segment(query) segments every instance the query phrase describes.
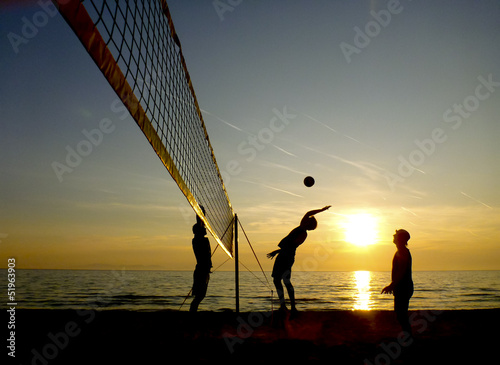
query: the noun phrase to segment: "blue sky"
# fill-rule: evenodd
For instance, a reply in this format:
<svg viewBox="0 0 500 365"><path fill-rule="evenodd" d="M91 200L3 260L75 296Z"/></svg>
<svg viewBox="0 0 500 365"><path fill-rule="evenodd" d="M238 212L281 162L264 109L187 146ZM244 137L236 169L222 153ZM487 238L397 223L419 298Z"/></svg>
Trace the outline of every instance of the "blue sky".
<svg viewBox="0 0 500 365"><path fill-rule="evenodd" d="M395 228L407 228L413 236L410 242L415 269L500 269L499 151L500 39L500 5L495 1L399 1L297 1L241 2L226 12L217 11L212 1L172 1L168 3L220 170L226 173L225 188L266 270L273 264L264 257L297 224L305 211L332 204L332 208L318 216L319 225L298 252L296 269L333 270L389 270L394 247L391 240ZM13 48L12 33L22 35L23 19L31 20L43 9L37 4L4 8L0 16L1 78L0 177L0 240L2 262L15 255L21 268L71 268L192 269L194 262L190 241L195 215L131 117L112 110L117 98L61 16L49 15L33 37ZM111 121L100 142L59 180L52 163L65 161L69 148L74 148L105 119ZM367 231L372 226L372 244L360 248L347 240L348 230ZM242 248L242 259L249 267L256 267L247 248ZM316 185L306 189L301 181L308 175L315 176ZM220 251L214 258L215 264L226 259ZM278 114L287 115L287 123L279 124ZM356 47L357 51L346 56L345 47ZM369 217L357 223L353 217ZM238 169L227 167L236 161Z"/></svg>

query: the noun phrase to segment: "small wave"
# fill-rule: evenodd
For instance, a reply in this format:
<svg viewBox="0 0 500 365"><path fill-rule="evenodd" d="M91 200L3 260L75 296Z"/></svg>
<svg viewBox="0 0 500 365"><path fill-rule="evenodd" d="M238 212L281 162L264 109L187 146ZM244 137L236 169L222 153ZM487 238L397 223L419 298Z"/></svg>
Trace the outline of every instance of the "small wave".
<svg viewBox="0 0 500 365"><path fill-rule="evenodd" d="M497 296L493 293L465 293L467 294L462 294L462 296L469 297L493 297Z"/></svg>
<svg viewBox="0 0 500 365"><path fill-rule="evenodd" d="M414 291L417 292L441 292L446 290L444 289L440 289L442 288L436 289L429 289L415 288Z"/></svg>
<svg viewBox="0 0 500 365"><path fill-rule="evenodd" d="M185 299L192 283L192 272L127 272L127 280L106 290L112 284L117 284L116 278L103 272L29 270L25 271L19 270L19 289L20 307L33 308L86 308L107 309L118 308L136 310L166 308L178 309L180 305ZM415 292L410 305L414 308L436 308L443 309L500 307L500 272L414 272ZM327 308L342 308L351 309L355 303L359 293L351 273L330 272L326 273L307 272L300 274L300 280L294 282L298 296L297 300L304 309ZM234 306L234 281L232 273L224 273L209 283L209 291L202 304L204 310L209 310ZM268 289L253 284L255 279L250 276L245 280L242 272L242 284L240 294L240 306L267 308L270 297L277 304L277 295L275 291L271 294ZM374 309L393 309L393 296L380 296L380 289L373 283L386 283L388 273L371 272L372 279L369 292L363 294L370 294L370 306ZM186 299L188 304L192 297Z"/></svg>

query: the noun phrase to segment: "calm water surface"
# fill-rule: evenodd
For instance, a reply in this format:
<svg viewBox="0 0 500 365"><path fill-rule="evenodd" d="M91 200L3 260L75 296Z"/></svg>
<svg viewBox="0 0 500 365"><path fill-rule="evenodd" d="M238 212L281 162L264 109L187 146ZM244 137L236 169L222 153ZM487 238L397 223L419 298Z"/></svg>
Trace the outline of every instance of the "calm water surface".
<svg viewBox="0 0 500 365"><path fill-rule="evenodd" d="M37 308L68 309L79 308L145 310L179 309L189 293L192 283L192 271L84 271L60 270L16 270L16 297L19 308ZM390 282L390 272L378 272L359 271L355 272L293 272L292 282L296 290L297 306L301 310L391 310L393 303L393 296L380 294L381 289ZM415 293L410 303L411 309L469 309L500 308L500 271L456 271L452 272L414 272ZM267 311L277 307L277 294L271 292L272 281L269 274L240 272L240 311ZM220 310L226 308L235 309L234 272L214 272L211 277L207 296L200 306L200 310ZM188 298L180 310L188 310L192 298ZM2 270L4 279L7 272Z"/></svg>

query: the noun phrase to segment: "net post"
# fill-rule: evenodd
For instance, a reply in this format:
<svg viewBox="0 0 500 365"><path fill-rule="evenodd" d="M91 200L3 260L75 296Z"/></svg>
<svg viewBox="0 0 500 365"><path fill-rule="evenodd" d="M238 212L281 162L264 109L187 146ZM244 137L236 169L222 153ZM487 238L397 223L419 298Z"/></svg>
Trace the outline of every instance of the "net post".
<svg viewBox="0 0 500 365"><path fill-rule="evenodd" d="M238 241L238 219L237 214L235 214L234 219L234 248L235 270L235 297L236 313L239 314L239 262Z"/></svg>

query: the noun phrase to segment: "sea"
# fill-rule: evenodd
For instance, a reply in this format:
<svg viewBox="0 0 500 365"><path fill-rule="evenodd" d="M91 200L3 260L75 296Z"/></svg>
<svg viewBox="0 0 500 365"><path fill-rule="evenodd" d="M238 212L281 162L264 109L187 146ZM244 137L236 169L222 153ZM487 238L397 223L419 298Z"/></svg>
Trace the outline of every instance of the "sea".
<svg viewBox="0 0 500 365"><path fill-rule="evenodd" d="M125 270L104 271L70 270L18 270L15 274L15 297L16 309L79 309L144 311L175 310L188 311L191 300L192 271L139 271ZM393 310L393 295L380 294L382 288L390 283L390 272L355 271L351 272L293 272L292 281L295 288L298 310ZM415 291L410 303L410 309L417 310L483 309L500 308L500 271L418 271L413 273ZM270 273L242 271L239 275L239 311L269 311L277 308L279 304ZM235 310L235 273L220 271L211 274L207 295L200 305L199 311L218 311ZM0 270L3 279L7 282L7 270ZM8 298L2 305L9 303Z"/></svg>

